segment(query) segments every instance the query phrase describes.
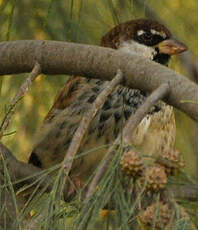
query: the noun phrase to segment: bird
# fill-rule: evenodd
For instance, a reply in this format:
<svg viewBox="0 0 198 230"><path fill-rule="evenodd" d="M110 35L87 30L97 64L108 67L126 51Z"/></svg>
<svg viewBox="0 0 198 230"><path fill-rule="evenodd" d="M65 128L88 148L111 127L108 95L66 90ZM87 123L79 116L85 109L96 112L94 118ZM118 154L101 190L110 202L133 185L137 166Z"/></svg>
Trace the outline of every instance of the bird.
<svg viewBox="0 0 198 230"><path fill-rule="evenodd" d="M79 76L71 76L59 91L52 106L44 120L40 130L35 140L34 146L29 159L29 163L44 169L51 167L61 162L64 158L73 136L79 125L82 118L91 107L96 98L106 86L107 82L97 79L90 79ZM136 112L139 107L143 104L149 93L138 89L133 89L118 85L108 97L93 119L83 139L78 152L78 158L74 160L70 174L73 177L78 177L81 181L86 181L96 168L107 152L108 148L114 141L122 130L129 117ZM187 50L187 46L178 40L174 38L168 28L155 20L141 18L128 21L117 25L105 34L101 39L100 46L115 49L119 52L132 53L142 56L160 64L167 66L171 56L181 53ZM149 112L143 119L131 135L131 144L141 152L150 155L160 154L173 147L175 139L176 128L173 107L160 100L156 105L151 108Z"/></svg>

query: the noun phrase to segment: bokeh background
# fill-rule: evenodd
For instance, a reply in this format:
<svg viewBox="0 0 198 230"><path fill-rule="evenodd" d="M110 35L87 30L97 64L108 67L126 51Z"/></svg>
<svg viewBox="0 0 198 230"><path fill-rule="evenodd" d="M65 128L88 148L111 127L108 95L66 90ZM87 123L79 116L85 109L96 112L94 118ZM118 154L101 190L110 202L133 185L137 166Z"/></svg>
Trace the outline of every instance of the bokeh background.
<svg viewBox="0 0 198 230"><path fill-rule="evenodd" d="M196 66L198 58L198 1L196 0L137 0L32 0L0 0L0 41L6 41L32 39L40 40L45 39L84 43L87 44L98 44L101 36L116 24L135 18L146 17L157 18L162 22L167 25L174 35L186 44L189 48L189 53L179 57L174 57L170 64L171 68L191 79L196 79ZM3 137L3 143L7 145L15 154L19 160L27 161L33 145L34 137L51 105L57 92L67 79L64 75L54 76L40 75L35 81L26 95L19 102L14 116L7 130L6 134L14 133ZM198 156L197 152L198 148L198 128L196 123L180 111L176 111L177 134L176 141L176 148L183 152L186 162L186 171L195 178L198 174ZM0 123L2 122L9 104L28 74L20 74L22 75L0 76Z"/></svg>

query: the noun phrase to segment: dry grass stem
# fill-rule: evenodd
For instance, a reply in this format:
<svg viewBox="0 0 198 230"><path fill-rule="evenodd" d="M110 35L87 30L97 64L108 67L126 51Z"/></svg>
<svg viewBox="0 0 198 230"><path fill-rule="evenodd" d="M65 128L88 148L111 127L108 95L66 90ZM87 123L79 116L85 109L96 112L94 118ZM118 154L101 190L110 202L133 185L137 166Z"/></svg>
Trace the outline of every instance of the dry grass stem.
<svg viewBox="0 0 198 230"><path fill-rule="evenodd" d="M34 66L34 67L30 73L28 77L24 82L19 89L17 93L12 100L11 104L10 104L7 112L1 124L0 129L0 139L1 139L4 133L7 128L12 117L16 108L16 106L17 102L21 99L28 90L34 80L41 72L41 68L40 64L36 62Z"/></svg>

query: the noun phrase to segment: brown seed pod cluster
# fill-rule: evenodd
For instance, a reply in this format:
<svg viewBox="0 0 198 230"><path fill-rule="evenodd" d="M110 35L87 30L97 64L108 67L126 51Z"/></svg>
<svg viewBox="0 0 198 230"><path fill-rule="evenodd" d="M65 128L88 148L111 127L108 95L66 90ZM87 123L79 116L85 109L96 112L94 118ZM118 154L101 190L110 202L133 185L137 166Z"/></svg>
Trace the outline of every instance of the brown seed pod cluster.
<svg viewBox="0 0 198 230"><path fill-rule="evenodd" d="M167 176L164 167L158 164L157 164L147 167L141 179L142 182L145 183L146 183L146 188L151 191L156 192L160 191L160 190L164 189L167 183Z"/></svg>
<svg viewBox="0 0 198 230"><path fill-rule="evenodd" d="M129 150L125 152L121 158L120 163L122 171L127 175L132 177L135 178L140 177L141 184L146 183L146 189L152 192L158 192L163 189L164 189L167 183L167 177L170 175L175 175L178 170L183 167L184 167L184 162L183 157L179 151L174 149L172 149L169 151L165 152L161 155L160 159L157 159L154 163L150 164L150 166L145 167L144 162L147 159L143 159L139 152L133 149L129 149Z"/></svg>
<svg viewBox="0 0 198 230"><path fill-rule="evenodd" d="M122 169L125 174L130 176L135 177L141 174L142 171L144 167L142 159L137 151L131 149L126 152L125 152L121 158L120 163Z"/></svg>
<svg viewBox="0 0 198 230"><path fill-rule="evenodd" d="M170 151L166 152L164 152L161 156L161 163L165 168L167 174L170 175L176 175L179 169L184 167L184 160L182 154L176 149L171 149Z"/></svg>
<svg viewBox="0 0 198 230"><path fill-rule="evenodd" d="M150 229L160 230L169 229L173 229L174 221L178 222L178 219L182 224L182 222L186 224L190 227L192 227L192 224L188 215L185 211L183 207L177 205L177 207L174 206L169 203L157 202L159 203L154 203L149 206L144 210L139 213L138 217L139 221L149 230ZM155 226L155 228L152 227ZM191 229L193 228L188 228Z"/></svg>
<svg viewBox="0 0 198 230"><path fill-rule="evenodd" d="M173 211L167 203L157 202L159 203L154 203L146 208L144 211L140 212L139 216L138 217L140 221L143 225L149 229L153 229L154 224L155 226L154 230L160 230L165 229L165 228L169 223L171 219L173 212Z"/></svg>

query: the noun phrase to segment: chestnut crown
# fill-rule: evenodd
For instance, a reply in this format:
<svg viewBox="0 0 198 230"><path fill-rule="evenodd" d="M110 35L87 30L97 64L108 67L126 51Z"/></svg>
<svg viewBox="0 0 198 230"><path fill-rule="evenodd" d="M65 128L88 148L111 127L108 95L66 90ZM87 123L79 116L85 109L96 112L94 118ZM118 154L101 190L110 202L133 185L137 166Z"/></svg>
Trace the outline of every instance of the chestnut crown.
<svg viewBox="0 0 198 230"><path fill-rule="evenodd" d="M127 21L127 22L117 25L102 37L100 45L106 47L115 48L113 49L118 49L120 45L123 41L132 40L133 40L141 44L143 44L149 46L153 46L166 39L170 39L171 35L170 31L163 25L154 20L148 19L137 19L135 20Z"/></svg>
<svg viewBox="0 0 198 230"><path fill-rule="evenodd" d="M152 56L151 60L152 60L164 65L167 65L171 55L175 55L183 52L187 50L187 48L184 44L177 40L173 38L170 31L163 25L154 20L148 19L136 19L117 25L102 37L100 45L104 47L107 47L115 49L119 49L124 43L128 42L127 46L131 46L129 50L133 50L132 44L134 45L131 41L144 46L145 47L151 47L149 51L152 53L148 56ZM138 52L141 54L141 51Z"/></svg>

